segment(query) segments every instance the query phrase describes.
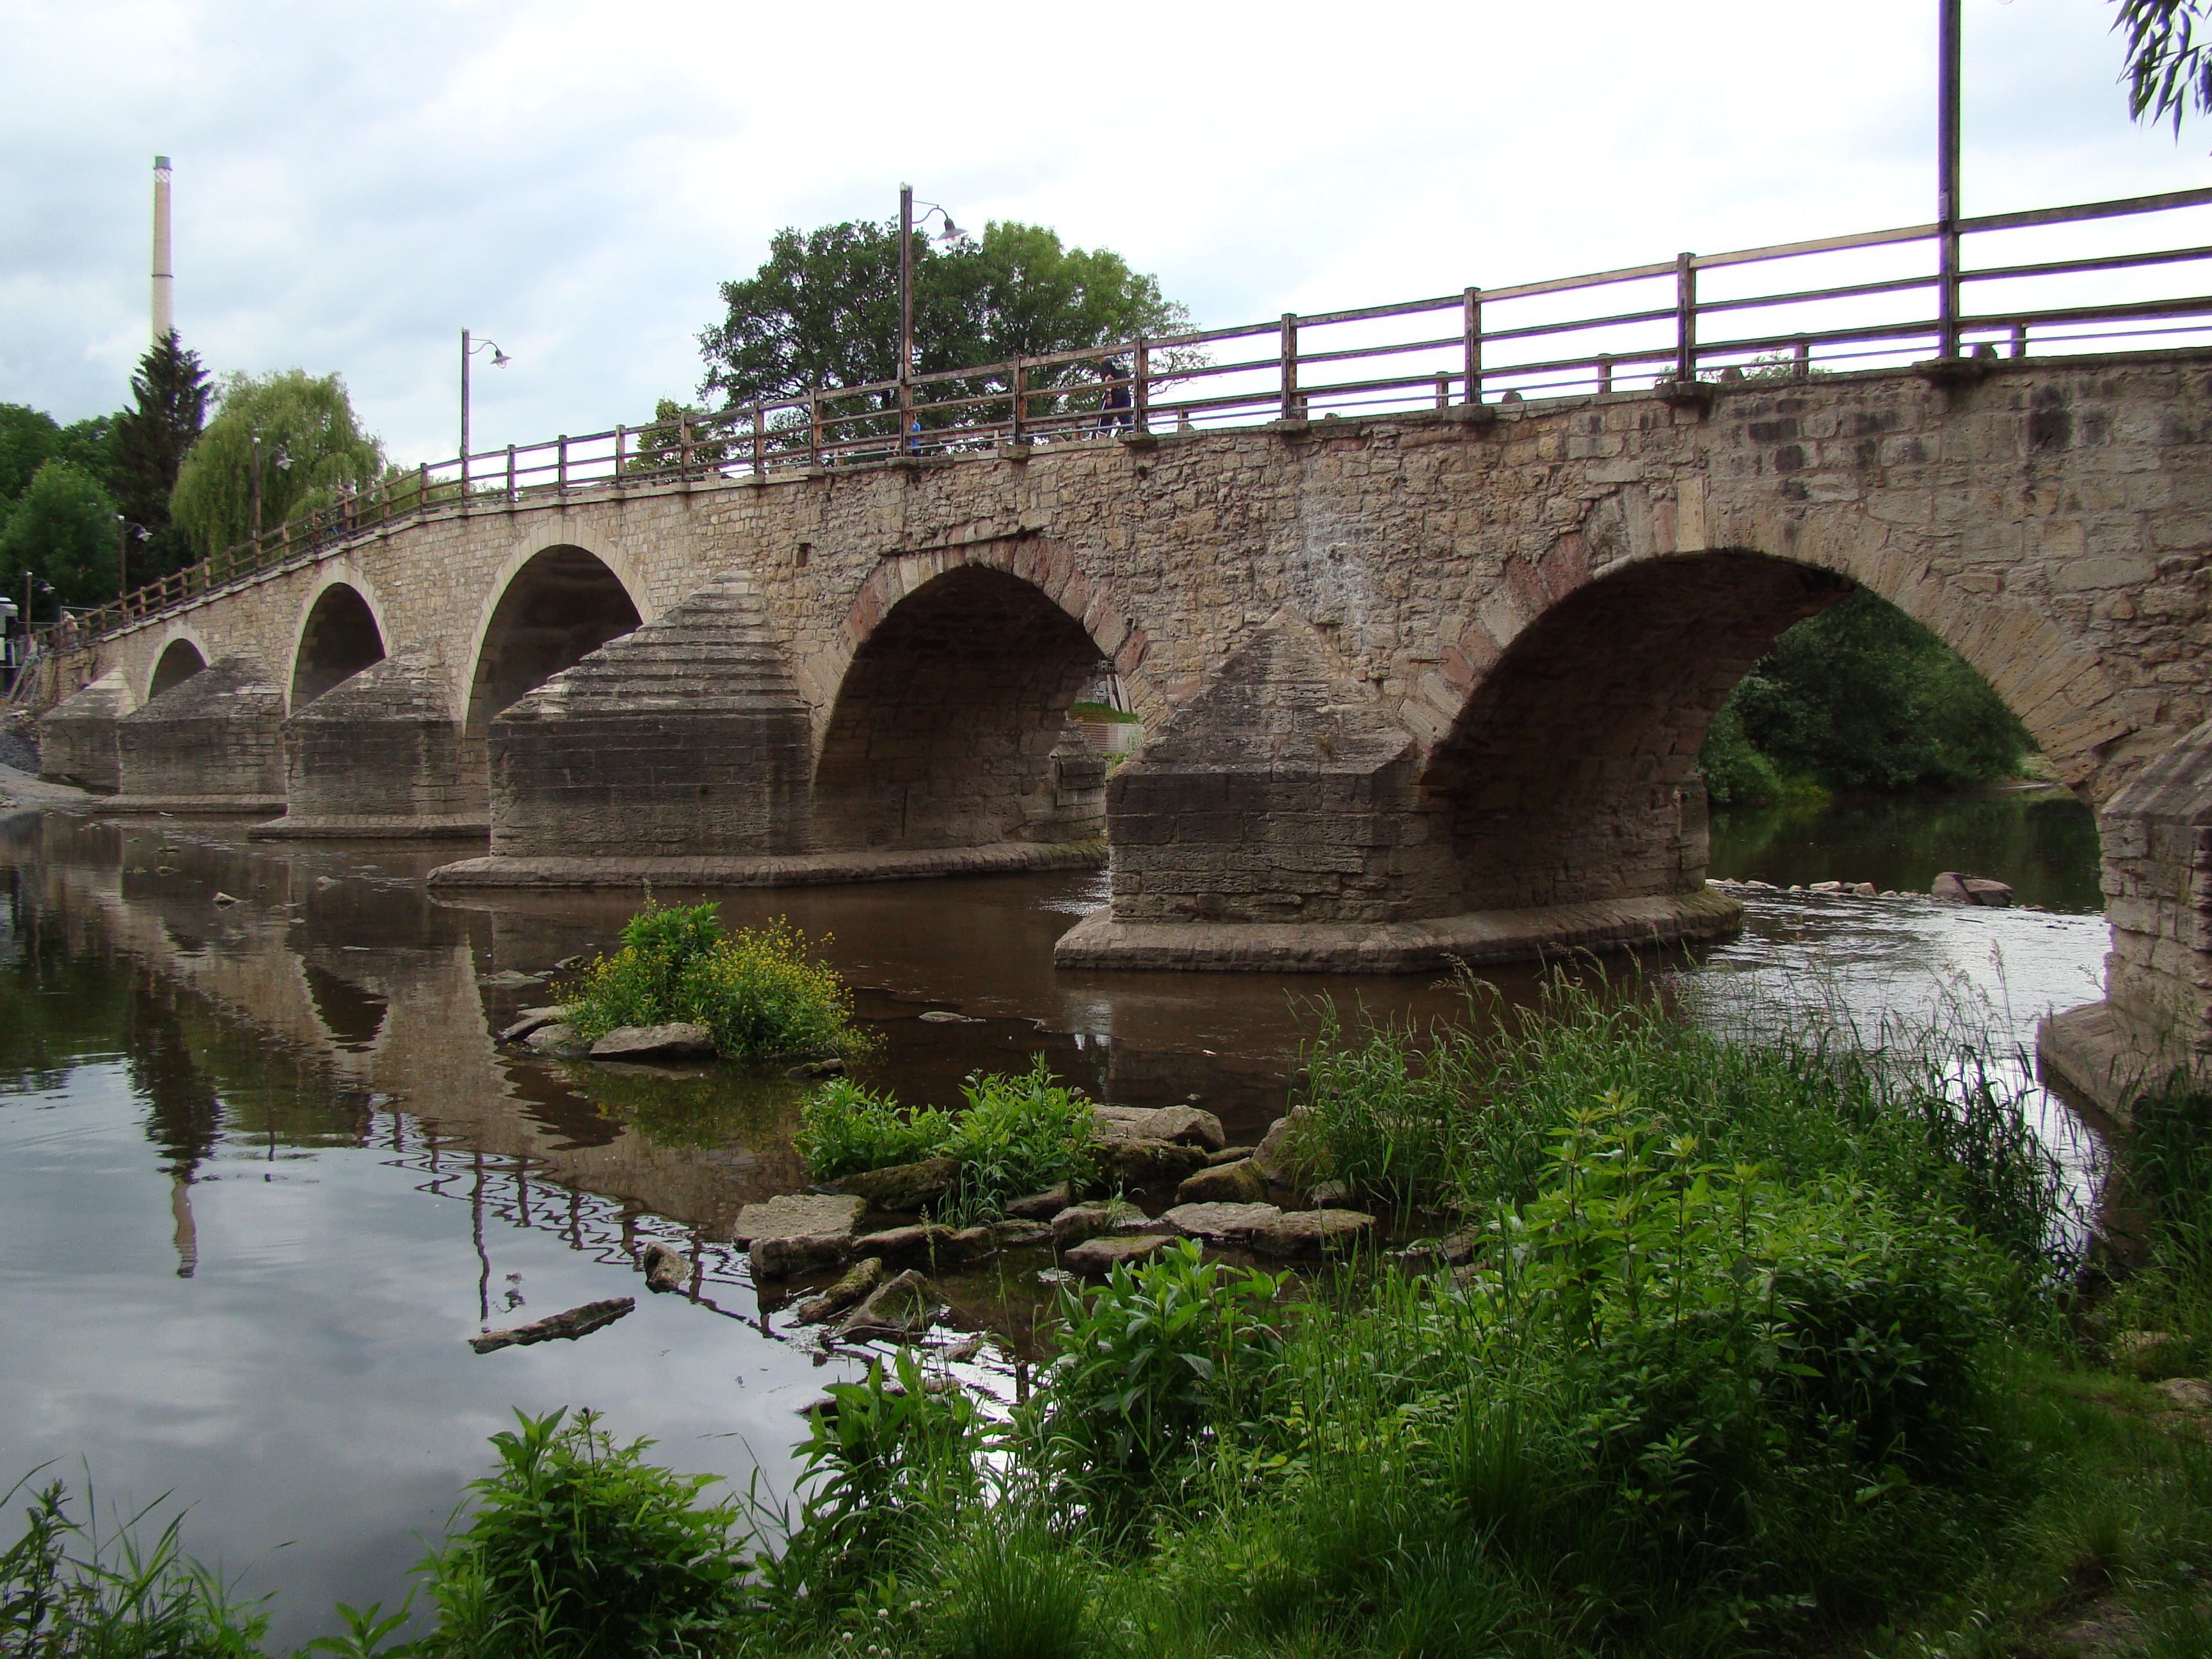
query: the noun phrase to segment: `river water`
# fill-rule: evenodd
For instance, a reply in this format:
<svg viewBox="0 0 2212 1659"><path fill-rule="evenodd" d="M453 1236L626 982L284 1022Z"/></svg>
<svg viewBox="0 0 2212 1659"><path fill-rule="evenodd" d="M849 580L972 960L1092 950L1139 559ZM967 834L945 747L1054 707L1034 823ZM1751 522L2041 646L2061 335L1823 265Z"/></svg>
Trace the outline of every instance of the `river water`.
<svg viewBox="0 0 2212 1659"><path fill-rule="evenodd" d="M421 879L452 848L248 842L235 823L107 823L59 810L0 819L0 1468L9 1479L43 1464L114 1505L187 1504L187 1546L257 1593L280 1589L276 1638L295 1642L325 1629L331 1601L395 1600L513 1411L590 1406L676 1466L787 1490L802 1405L858 1364L817 1352L726 1243L738 1206L802 1182L788 1140L802 1085L720 1066L669 1072L548 1065L497 1046L491 1034L548 993L528 976L615 938L629 896L431 897ZM1463 999L1431 980L1054 972L1053 941L1104 896L1103 876L1076 874L717 894L733 924L787 915L860 989L860 1012L886 1039L866 1080L945 1103L975 1067L1025 1067L1036 1051L1103 1100L1204 1104L1242 1141L1279 1114L1317 998L1383 1018L1460 1018ZM1743 936L1711 951L1639 965L1705 1019L1963 1020L2005 1048L2030 1042L2038 1017L2095 997L2107 934L2098 910L2094 824L2072 800L1996 796L1717 820L1713 874L1788 884L1832 878L1921 890L1944 867L2011 880L2026 910L1959 910L1918 901L1751 892ZM1020 1332L1053 1293L1030 1261L1006 1261L951 1281L956 1322ZM602 1297L629 1295L637 1310L587 1339L476 1355L465 1338ZM686 1294L645 1295L635 1255L653 1237L680 1243L701 1265ZM2094 1147L2048 1102L2047 1130L2087 1179ZM1532 973L1490 975L1510 1004L1535 996ZM995 1385L1009 1361L986 1351L968 1374Z"/></svg>

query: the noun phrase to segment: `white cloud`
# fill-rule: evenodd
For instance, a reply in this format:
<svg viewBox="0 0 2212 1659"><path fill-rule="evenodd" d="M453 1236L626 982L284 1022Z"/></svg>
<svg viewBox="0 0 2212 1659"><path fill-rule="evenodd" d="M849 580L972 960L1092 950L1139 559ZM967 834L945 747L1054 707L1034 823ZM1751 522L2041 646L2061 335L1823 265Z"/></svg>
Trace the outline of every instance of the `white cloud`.
<svg viewBox="0 0 2212 1659"><path fill-rule="evenodd" d="M902 178L969 222L1018 216L1122 251L1209 324L1382 301L1931 216L1933 3L1920 0L1843 5L1717 0L1701 4L1273 6L776 6L673 0L649 8L428 0L306 8L254 0L18 0L0 8L11 46L0 74L0 392L70 419L118 405L144 336L150 156L176 158L179 325L214 368L341 370L368 421L408 460L451 453L457 329L465 324L501 342L515 363L478 377L477 431L488 444L603 428L692 386L717 280L750 271L779 226L888 213ZM2203 182L2202 144L2127 125L2107 6L2087 0L1967 0L1966 190L1970 211L2132 194Z"/></svg>

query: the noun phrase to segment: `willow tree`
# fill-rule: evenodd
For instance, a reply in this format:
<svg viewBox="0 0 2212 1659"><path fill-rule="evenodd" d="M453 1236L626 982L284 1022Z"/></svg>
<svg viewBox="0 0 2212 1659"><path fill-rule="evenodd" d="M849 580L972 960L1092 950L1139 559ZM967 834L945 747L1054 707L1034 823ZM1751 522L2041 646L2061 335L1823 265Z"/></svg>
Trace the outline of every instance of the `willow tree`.
<svg viewBox="0 0 2212 1659"><path fill-rule="evenodd" d="M313 377L293 369L258 377L234 374L222 384L219 410L183 459L170 502L171 520L187 535L196 556L206 559L248 538L252 531L257 475L262 529L333 503L343 489L366 489L377 483L385 471L382 446L362 428L339 375Z"/></svg>

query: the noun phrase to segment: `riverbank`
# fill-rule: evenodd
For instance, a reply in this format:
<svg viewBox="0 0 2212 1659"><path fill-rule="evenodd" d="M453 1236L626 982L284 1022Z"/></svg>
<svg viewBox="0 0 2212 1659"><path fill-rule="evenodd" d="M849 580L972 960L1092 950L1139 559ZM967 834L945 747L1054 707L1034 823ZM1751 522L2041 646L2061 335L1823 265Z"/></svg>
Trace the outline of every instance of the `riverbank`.
<svg viewBox="0 0 2212 1659"><path fill-rule="evenodd" d="M814 1412L798 1503L687 1511L690 1489L620 1454L621 1417L520 1431L427 1577L428 1654L583 1653L588 1607L605 1652L1048 1656L1522 1652L2005 1651L2089 1631L2201 1641L2212 1632L2193 1586L2212 1566L2212 1387L2191 1373L2212 1358L2211 1281L2187 1231L2212 1209L2212 1166L2179 1109L2147 1182L2146 1267L2117 1293L2085 1294L2069 1187L2011 1073L1953 1032L1860 1048L1818 1033L1720 1036L1615 1000L1554 992L1534 1020L1483 1032L1323 1027L1309 1050L1307 1166L1379 1210L1448 1217L1458 1239L1291 1276L1212 1265L1188 1245L1087 1293L1063 1285L1040 1334L1050 1358L1015 1402L973 1394L959 1370L908 1349ZM518 1504L562 1492L551 1533L521 1527ZM251 1622L202 1596L207 1621ZM548 1629L543 1645L514 1645L522 1625Z"/></svg>

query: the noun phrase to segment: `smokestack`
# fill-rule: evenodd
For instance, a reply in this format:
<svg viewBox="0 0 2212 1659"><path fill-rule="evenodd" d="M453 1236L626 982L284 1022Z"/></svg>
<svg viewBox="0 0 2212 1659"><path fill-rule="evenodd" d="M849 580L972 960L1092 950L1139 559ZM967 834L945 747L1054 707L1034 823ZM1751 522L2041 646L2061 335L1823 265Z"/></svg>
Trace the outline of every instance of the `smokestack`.
<svg viewBox="0 0 2212 1659"><path fill-rule="evenodd" d="M153 264L151 288L151 322L154 342L160 343L174 330L171 234L171 168L169 157L158 155L155 159Z"/></svg>

